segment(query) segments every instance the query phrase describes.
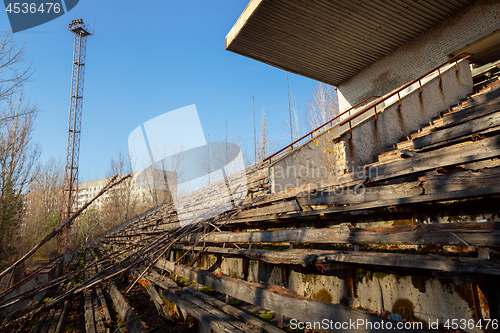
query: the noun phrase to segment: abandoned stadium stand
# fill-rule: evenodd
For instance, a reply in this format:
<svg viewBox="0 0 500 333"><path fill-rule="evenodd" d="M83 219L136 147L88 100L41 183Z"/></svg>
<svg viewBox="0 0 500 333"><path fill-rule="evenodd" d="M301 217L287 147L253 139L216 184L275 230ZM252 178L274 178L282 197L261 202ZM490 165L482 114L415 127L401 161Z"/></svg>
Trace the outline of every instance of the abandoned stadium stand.
<svg viewBox="0 0 500 333"><path fill-rule="evenodd" d="M66 274L85 276L81 283L70 290L59 288L59 303L50 300L31 327L34 333L63 321L62 301L73 297L69 292L84 292L87 332L100 332L112 327L107 309L111 304L101 295L109 294L121 318L127 318L128 332L142 332L146 330L115 283L117 279L140 283L166 321L170 321L168 309L174 309L179 317L197 319L199 332L280 332L295 321L333 323L326 332L430 332L451 328L452 319L465 319L464 332L494 332L500 318L500 183L500 94L497 61L500 57L500 2L485 0L386 1L292 0L252 0L226 37L226 50L338 87L342 116L267 160L245 170L248 193L241 205L201 223L182 227L173 204L162 205L97 238L74 256L74 262L86 263ZM27 309L1 328L12 329L26 322L22 317L34 308ZM205 193L204 201L220 195L221 188ZM189 208L195 213L203 203L193 200ZM350 322L364 322L362 326L341 325ZM8 304L2 299L0 310Z"/></svg>

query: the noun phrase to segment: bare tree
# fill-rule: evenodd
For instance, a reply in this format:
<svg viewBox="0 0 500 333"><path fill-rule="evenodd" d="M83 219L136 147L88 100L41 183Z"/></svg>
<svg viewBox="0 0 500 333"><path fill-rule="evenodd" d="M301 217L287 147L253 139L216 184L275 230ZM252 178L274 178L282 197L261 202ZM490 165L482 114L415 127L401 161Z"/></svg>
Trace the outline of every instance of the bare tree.
<svg viewBox="0 0 500 333"><path fill-rule="evenodd" d="M36 162L41 151L32 141L32 136L37 110L36 106L26 104L23 98L22 89L23 85L30 77L32 72L24 56L24 44L18 48L13 33L6 31L0 31L0 257L13 249L12 240L20 220L22 209L22 199L21 195L36 173Z"/></svg>
<svg viewBox="0 0 500 333"><path fill-rule="evenodd" d="M21 210L21 195L26 190L29 183L35 178L38 173L39 168L36 162L40 155L40 149L38 145L33 142L34 123L37 112L37 107L25 103L21 92L18 97L12 94L6 101L7 105L1 111L0 119L7 119L0 124L0 251L5 252L10 250L9 245L19 221Z"/></svg>
<svg viewBox="0 0 500 333"><path fill-rule="evenodd" d="M319 83L317 87L313 91L312 98L308 101L306 109L306 118L308 126L312 130L327 122L339 114L339 112L335 87L321 83Z"/></svg>
<svg viewBox="0 0 500 333"><path fill-rule="evenodd" d="M133 195L134 186L136 186L132 178L128 178L119 185L108 191L104 196L100 209L100 215L102 219L102 224L105 229L110 229L137 215L140 208L139 198ZM120 152L119 153L117 159L111 158L110 167L107 173L109 177L116 175L123 175L132 173L131 166L127 158ZM94 220L90 218L86 220L91 222Z"/></svg>
<svg viewBox="0 0 500 333"><path fill-rule="evenodd" d="M247 152L245 140L240 134L233 134L229 131L226 136L222 137L220 142L211 147L210 160L212 165L223 170L224 176L228 177L244 170L247 166L251 165L250 158ZM221 179L215 179L214 177L213 181L223 180ZM212 172L217 170L211 169Z"/></svg>
<svg viewBox="0 0 500 333"><path fill-rule="evenodd" d="M231 173L240 171L241 169L245 169L246 167L251 165L250 158L249 154L248 154L246 142L245 138L240 134L234 134L230 132L228 134L228 142L231 143L238 145L240 149L242 156L243 160L236 163L229 170ZM228 161L229 164L232 161Z"/></svg>
<svg viewBox="0 0 500 333"><path fill-rule="evenodd" d="M21 220L21 225L18 232L21 240L18 244L21 252L25 252L34 246L37 242L41 241L44 236L57 226L58 220L58 213L62 187L63 183L64 167L62 162L57 162L52 158L40 166L40 171L36 175L29 185L27 192L23 200L23 212ZM56 244L54 239L44 247L44 254L46 255L55 250Z"/></svg>
<svg viewBox="0 0 500 333"><path fill-rule="evenodd" d="M0 101L10 98L15 93L20 91L24 83L31 77L32 73L30 64L27 64L24 53L24 44L18 48L13 33L5 30L0 30Z"/></svg>
<svg viewBox="0 0 500 333"><path fill-rule="evenodd" d="M267 156L269 152L269 145L267 133L267 120L265 108L263 108L262 111L261 120L260 133L260 137L258 142L257 153L257 161L259 162L264 160Z"/></svg>
<svg viewBox="0 0 500 333"><path fill-rule="evenodd" d="M89 241L95 237L103 233L106 229L101 222L102 222L102 218L99 213L95 206L93 207L91 206L80 216L77 222L76 227L73 231L75 240L73 240L76 244L80 244L85 243Z"/></svg>
<svg viewBox="0 0 500 333"><path fill-rule="evenodd" d="M283 128L281 133L282 139L286 142L291 142L295 141L300 138L301 134L301 129L296 100L295 96L292 94L290 94L290 110L286 111L282 119Z"/></svg>
<svg viewBox="0 0 500 333"><path fill-rule="evenodd" d="M144 194L144 203L150 208L163 204L169 203L173 201L173 196L181 195L183 194L177 191L177 180L181 178L183 172L181 164L184 154L183 149L179 147L155 146L151 148L153 155L157 161L151 168L142 172L147 181L145 181L143 185L146 192Z"/></svg>

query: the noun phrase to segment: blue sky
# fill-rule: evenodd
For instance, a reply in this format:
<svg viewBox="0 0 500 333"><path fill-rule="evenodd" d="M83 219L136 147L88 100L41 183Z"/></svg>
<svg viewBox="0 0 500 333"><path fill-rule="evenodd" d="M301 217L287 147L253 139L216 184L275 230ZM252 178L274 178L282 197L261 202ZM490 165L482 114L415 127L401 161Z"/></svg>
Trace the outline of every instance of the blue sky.
<svg viewBox="0 0 500 333"><path fill-rule="evenodd" d="M32 62L35 71L32 81L25 86L25 95L41 109L34 137L42 148L42 162L52 157L63 161L66 149L73 34L66 29L71 20L80 18L92 26L95 20L95 35L88 38L80 156L80 182L105 177L112 157L117 157L119 151L127 153L129 135L137 126L168 111L195 104L206 136L210 134L210 141L220 141L225 135L225 118L230 134L244 137L249 155L253 158L253 119L252 96L255 95L255 107L258 117L264 107L267 113L270 138L279 147L284 146L282 120L288 113L287 83L285 71L224 50L225 37L247 5L248 0L226 0L208 1L182 0L155 1L81 0L79 4L68 13L46 24L15 34L17 41L21 43L26 39L26 55ZM299 115L303 116L308 101L318 82L289 73L290 89L296 99ZM6 12L0 13L0 28L10 29Z"/></svg>

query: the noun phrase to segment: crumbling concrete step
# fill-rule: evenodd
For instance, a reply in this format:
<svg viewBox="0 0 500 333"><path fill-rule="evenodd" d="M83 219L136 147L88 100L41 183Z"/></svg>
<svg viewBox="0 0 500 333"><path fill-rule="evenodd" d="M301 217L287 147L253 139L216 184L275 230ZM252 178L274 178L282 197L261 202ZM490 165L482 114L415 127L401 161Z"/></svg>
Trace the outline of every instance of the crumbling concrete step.
<svg viewBox="0 0 500 333"><path fill-rule="evenodd" d="M432 119L428 126L424 126L416 132L409 135L406 140L404 140L390 147L388 151L378 156L376 162L369 164L369 166L376 166L400 160L402 159L400 155L401 150L406 149L414 149L414 139L421 140L422 137L427 136L439 130L443 126L450 123L449 119L455 119L458 121L466 116L474 105L483 104L493 99L498 95L500 96L500 80L498 83L494 83L485 88L470 95L465 98L458 104L443 112L439 117Z"/></svg>

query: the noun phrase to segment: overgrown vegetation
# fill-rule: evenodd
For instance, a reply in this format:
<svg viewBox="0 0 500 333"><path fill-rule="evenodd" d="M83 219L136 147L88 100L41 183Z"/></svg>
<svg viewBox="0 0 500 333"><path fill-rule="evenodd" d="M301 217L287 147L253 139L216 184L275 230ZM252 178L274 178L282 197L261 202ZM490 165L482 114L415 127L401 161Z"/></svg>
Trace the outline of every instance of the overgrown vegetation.
<svg viewBox="0 0 500 333"><path fill-rule="evenodd" d="M34 122L38 111L37 107L26 102L22 93L24 83L30 78L32 72L24 57L24 45L19 46L11 32L0 31L0 260L5 259L16 252L15 244L21 239L21 235L17 233L22 214L23 202L23 195L29 184L37 174L37 161L40 154L40 149L33 141Z"/></svg>

